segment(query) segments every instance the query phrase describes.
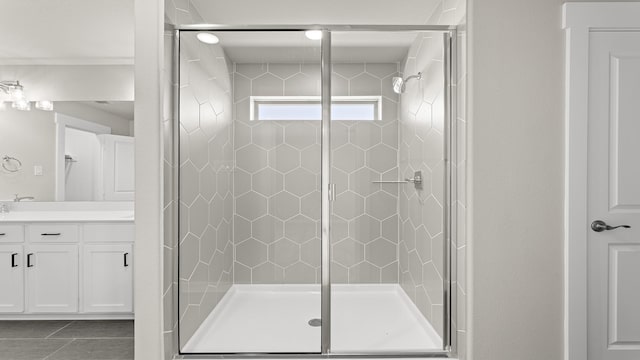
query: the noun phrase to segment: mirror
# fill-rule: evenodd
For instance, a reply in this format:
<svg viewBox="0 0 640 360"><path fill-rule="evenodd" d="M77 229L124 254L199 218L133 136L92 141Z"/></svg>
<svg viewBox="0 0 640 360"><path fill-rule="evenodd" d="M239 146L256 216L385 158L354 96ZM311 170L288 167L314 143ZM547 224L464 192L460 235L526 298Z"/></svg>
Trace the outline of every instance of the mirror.
<svg viewBox="0 0 640 360"><path fill-rule="evenodd" d="M0 163L0 201L13 201L16 196L35 201L133 201L133 101L56 101L54 105L54 111L31 110L23 111L7 108L0 112Z"/></svg>
<svg viewBox="0 0 640 360"><path fill-rule="evenodd" d="M133 164L128 154L133 152L133 144L116 144L117 136L132 137L132 114L134 95L134 21L133 2L129 0L115 0L104 2L89 2L81 0L53 1L42 2L16 1L3 2L3 11L8 14L30 14L26 16L7 16L0 25L0 82L19 82L32 106L32 111L18 111L11 108L11 95L0 91L0 166L0 187L0 201L12 201L17 193L19 197L33 197L35 201L77 201L132 200L132 180L125 170L115 168L110 179L105 181L105 161L128 168ZM36 101L52 101L55 109L50 112L36 109ZM104 157L106 145L112 146L117 156ZM98 190L110 185L114 190L108 195Z"/></svg>

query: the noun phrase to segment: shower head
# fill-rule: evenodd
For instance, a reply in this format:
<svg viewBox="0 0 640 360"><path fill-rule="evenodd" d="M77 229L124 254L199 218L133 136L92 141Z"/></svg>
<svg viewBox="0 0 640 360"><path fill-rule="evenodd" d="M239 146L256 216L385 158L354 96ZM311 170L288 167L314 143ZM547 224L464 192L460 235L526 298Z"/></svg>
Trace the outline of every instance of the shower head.
<svg viewBox="0 0 640 360"><path fill-rule="evenodd" d="M402 77L393 77L392 79L393 91L398 94L400 94L404 92L406 87L406 82L416 77L419 81L420 80L422 76L422 75L421 71L415 75L413 75L403 79Z"/></svg>

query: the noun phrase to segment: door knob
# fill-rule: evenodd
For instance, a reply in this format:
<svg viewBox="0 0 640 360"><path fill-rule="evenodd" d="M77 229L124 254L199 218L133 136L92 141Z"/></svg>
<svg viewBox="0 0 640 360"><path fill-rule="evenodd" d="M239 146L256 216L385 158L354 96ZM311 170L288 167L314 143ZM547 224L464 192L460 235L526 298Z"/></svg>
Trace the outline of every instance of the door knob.
<svg viewBox="0 0 640 360"><path fill-rule="evenodd" d="M596 232L601 232L607 230L613 230L619 228L631 228L631 226L627 225L623 225L613 226L607 225L604 221L600 220L594 220L591 225L591 229Z"/></svg>

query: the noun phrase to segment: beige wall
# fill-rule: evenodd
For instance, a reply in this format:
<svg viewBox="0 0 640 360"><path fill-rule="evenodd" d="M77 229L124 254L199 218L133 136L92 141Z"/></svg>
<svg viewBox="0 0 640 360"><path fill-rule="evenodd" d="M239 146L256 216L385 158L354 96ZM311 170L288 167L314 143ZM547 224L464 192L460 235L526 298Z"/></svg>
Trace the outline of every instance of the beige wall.
<svg viewBox="0 0 640 360"><path fill-rule="evenodd" d="M472 359L561 359L563 355L563 147L563 34L561 30L561 0L484 0L469 2L469 70L470 178L469 187L471 198L469 215L471 219L469 259L469 280L471 295L470 340Z"/></svg>
<svg viewBox="0 0 640 360"><path fill-rule="evenodd" d="M111 134L127 136L132 136L130 125L130 121L134 119L127 119L114 115L110 113L104 112L83 104L71 101L65 101L63 102L56 102L54 106L57 113L60 113L109 127L111 128Z"/></svg>
<svg viewBox="0 0 640 360"><path fill-rule="evenodd" d="M164 40L163 36L164 14L163 2L156 0L135 0L135 84L135 118L141 120L135 122L136 143L135 156L136 167L135 172L135 214L136 236L134 255L135 269L134 273L135 360L157 360L163 357L165 340L171 344L172 332L165 332L163 325L165 318L162 305L164 291L163 284L163 239L163 180L162 127L164 99L162 89L164 76L163 69L163 60Z"/></svg>
<svg viewBox="0 0 640 360"><path fill-rule="evenodd" d="M55 165L55 135L54 113L36 110L27 112L9 109L0 112L0 157L7 156L17 158L22 164L22 168L16 172L8 172L0 167L0 201L13 199L15 193L21 196L32 196L39 201L54 201ZM33 176L33 165L40 165L43 169L43 176Z"/></svg>
<svg viewBox="0 0 640 360"><path fill-rule="evenodd" d="M0 69L0 80L19 80L24 87L27 98L32 101L42 100L59 101L90 101L99 100L122 101L133 101L134 97L134 70L132 65L2 65ZM6 98L5 94L0 94L0 98Z"/></svg>

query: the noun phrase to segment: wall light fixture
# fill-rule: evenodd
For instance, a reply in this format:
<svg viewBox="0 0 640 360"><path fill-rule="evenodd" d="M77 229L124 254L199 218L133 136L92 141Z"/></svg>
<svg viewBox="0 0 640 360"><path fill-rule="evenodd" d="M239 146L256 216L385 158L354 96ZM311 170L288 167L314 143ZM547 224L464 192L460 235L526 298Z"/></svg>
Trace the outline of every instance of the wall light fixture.
<svg viewBox="0 0 640 360"><path fill-rule="evenodd" d="M17 79L16 81L0 81L0 91L5 93L10 96L11 107L18 110L27 111L31 110L31 102L26 98L24 88ZM51 111L53 110L53 102L46 100L42 100L35 103L35 107L40 110ZM0 110L4 109L6 108L6 104L3 102Z"/></svg>

